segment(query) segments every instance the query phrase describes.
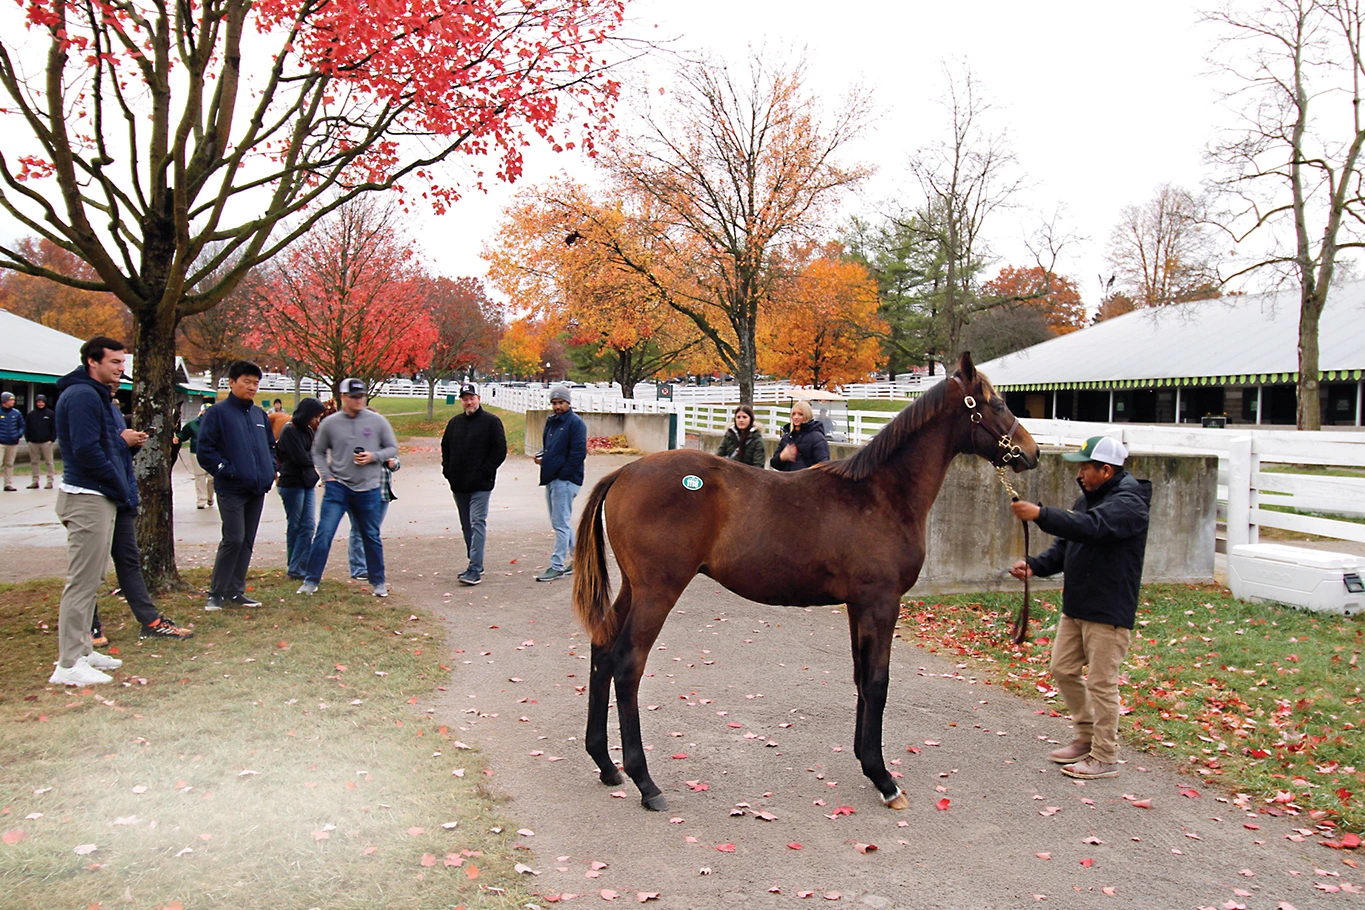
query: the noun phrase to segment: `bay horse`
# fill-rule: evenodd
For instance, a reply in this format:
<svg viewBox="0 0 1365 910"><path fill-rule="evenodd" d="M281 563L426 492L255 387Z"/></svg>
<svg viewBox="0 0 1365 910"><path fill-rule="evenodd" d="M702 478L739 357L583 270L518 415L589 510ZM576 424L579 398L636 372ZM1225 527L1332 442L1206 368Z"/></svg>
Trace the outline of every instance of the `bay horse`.
<svg viewBox="0 0 1365 910"><path fill-rule="evenodd" d="M790 473L760 470L690 448L657 453L620 468L596 483L577 527L573 595L576 614L592 641L585 745L605 784L619 786L623 777L608 752L607 719L611 683L615 683L624 769L638 788L646 809L663 810L666 801L648 772L639 719L638 689L648 656L670 610L695 575L704 574L744 598L770 605L847 605L857 699L854 750L863 770L889 808L906 809L909 801L887 771L882 754L882 723L888 690L890 650L902 595L916 582L926 555L927 517L954 456L969 452L1019 473L1037 466L1038 446L965 353L953 375L915 400L853 457ZM619 592L611 601L603 528L604 513L621 576ZM800 520L777 528L747 520L749 516L781 514L800 504Z"/></svg>

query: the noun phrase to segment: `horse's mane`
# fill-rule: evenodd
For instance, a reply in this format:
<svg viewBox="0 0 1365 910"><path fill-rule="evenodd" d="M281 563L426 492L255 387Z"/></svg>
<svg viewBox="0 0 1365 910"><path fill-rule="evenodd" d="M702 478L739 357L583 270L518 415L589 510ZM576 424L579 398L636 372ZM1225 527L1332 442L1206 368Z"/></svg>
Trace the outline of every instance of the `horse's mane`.
<svg viewBox="0 0 1365 910"><path fill-rule="evenodd" d="M912 437L932 418L938 414L946 398L948 381L944 380L931 388L908 406L857 453L848 459L827 462L819 467L839 476L857 482L865 479L882 466Z"/></svg>

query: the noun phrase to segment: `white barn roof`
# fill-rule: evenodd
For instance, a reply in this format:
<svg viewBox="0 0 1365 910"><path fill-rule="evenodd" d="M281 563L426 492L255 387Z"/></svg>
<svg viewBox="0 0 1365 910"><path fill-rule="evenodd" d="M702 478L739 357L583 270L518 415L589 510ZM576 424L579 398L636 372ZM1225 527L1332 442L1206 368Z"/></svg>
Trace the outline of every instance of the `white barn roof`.
<svg viewBox="0 0 1365 910"><path fill-rule="evenodd" d="M80 350L83 340L0 309L0 375L10 380L48 382L50 377L65 375L80 365Z"/></svg>
<svg viewBox="0 0 1365 910"><path fill-rule="evenodd" d="M1298 293L1286 293L1230 297L1135 311L979 365L994 385L1005 390L1056 388L1291 382L1297 378ZM1365 368L1365 282L1351 282L1332 289L1320 322L1320 370L1323 379L1360 379Z"/></svg>

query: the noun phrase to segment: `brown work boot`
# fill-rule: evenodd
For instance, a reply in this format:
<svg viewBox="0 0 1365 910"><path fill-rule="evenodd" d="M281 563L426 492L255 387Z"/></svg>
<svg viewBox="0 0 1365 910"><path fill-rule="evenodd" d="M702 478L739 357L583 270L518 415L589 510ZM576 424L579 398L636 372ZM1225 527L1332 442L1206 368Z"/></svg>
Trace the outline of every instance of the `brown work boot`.
<svg viewBox="0 0 1365 910"><path fill-rule="evenodd" d="M1086 780L1117 777L1120 773L1117 763L1102 763L1091 757L1087 757L1084 761L1066 765L1061 770L1064 775L1077 779Z"/></svg>
<svg viewBox="0 0 1365 910"><path fill-rule="evenodd" d="M1049 756L1051 761L1061 764L1069 764L1085 758L1089 755L1092 741L1076 738L1069 744L1051 752Z"/></svg>

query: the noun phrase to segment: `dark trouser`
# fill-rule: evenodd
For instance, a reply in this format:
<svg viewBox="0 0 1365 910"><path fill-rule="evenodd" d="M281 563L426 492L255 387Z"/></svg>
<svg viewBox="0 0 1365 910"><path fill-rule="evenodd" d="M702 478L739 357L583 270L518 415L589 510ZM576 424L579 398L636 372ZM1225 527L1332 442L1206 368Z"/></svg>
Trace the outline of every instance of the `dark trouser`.
<svg viewBox="0 0 1365 910"><path fill-rule="evenodd" d="M149 625L157 620L160 615L150 596L141 570L140 553L135 534L136 509L119 508L116 516L111 551L119 587L135 616L142 625Z"/></svg>
<svg viewBox="0 0 1365 910"><path fill-rule="evenodd" d="M327 481L325 485L319 518L305 580L316 584L321 580L337 528L343 515L348 515L353 525L361 529L369 583L375 586L385 583L385 565L381 538L379 513L383 495L378 487L365 491L352 491L339 481Z"/></svg>
<svg viewBox="0 0 1365 910"><path fill-rule="evenodd" d="M248 495L221 489L216 492L221 519L222 535L217 552L210 585L210 596L228 598L245 593L245 583L264 502L264 494Z"/></svg>

